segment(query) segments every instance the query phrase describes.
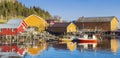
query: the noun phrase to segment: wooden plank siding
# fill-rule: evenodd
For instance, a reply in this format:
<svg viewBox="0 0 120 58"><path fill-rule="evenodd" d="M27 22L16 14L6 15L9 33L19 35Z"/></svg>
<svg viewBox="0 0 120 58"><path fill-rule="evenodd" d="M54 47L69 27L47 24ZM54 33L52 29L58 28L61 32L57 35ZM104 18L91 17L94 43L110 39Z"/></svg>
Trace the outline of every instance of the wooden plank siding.
<svg viewBox="0 0 120 58"><path fill-rule="evenodd" d="M96 29L97 30L110 31L110 23L108 22L77 22L76 25L78 28L78 29L83 30L81 29L94 30Z"/></svg>
<svg viewBox="0 0 120 58"><path fill-rule="evenodd" d="M7 24L0 24L0 35L18 35L20 33L24 32L25 28L27 28L27 27L26 23L22 20L14 19L12 19L8 21Z"/></svg>
<svg viewBox="0 0 120 58"><path fill-rule="evenodd" d="M119 23L118 19L114 16L109 16L111 17L85 17L78 19L77 23L76 21L76 26L77 26L79 30L85 29L88 30L95 30L108 31L114 31L118 30Z"/></svg>
<svg viewBox="0 0 120 58"><path fill-rule="evenodd" d="M118 30L119 22L115 16L111 21L110 23L111 25L111 31L115 31Z"/></svg>
<svg viewBox="0 0 120 58"><path fill-rule="evenodd" d="M42 18L36 15L31 15L24 19L24 20L27 24L29 27L37 27L38 29L38 31L44 31L47 27L48 25L46 21Z"/></svg>
<svg viewBox="0 0 120 58"><path fill-rule="evenodd" d="M76 25L72 23L70 23L67 27L67 32L76 32Z"/></svg>
<svg viewBox="0 0 120 58"><path fill-rule="evenodd" d="M52 32L61 33L74 32L76 32L76 25L72 23L55 23L54 25L49 27L48 30L48 31Z"/></svg>
<svg viewBox="0 0 120 58"><path fill-rule="evenodd" d="M0 28L0 35L18 35L20 33L24 32L24 29L27 28L27 27L22 24L24 22L21 22L20 25L16 26L18 27L12 28L12 27ZM7 25L7 24L6 23L6 25Z"/></svg>

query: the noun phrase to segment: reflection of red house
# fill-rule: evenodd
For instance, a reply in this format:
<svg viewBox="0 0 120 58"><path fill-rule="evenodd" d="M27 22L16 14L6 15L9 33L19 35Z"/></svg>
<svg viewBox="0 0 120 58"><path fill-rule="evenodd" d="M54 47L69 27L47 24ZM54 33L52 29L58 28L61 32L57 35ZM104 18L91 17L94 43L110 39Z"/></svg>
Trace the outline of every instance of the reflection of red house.
<svg viewBox="0 0 120 58"><path fill-rule="evenodd" d="M0 35L17 35L19 33L24 32L24 30L27 26L27 25L23 20L17 19L11 19L13 20L9 20L7 24L0 24Z"/></svg>
<svg viewBox="0 0 120 58"><path fill-rule="evenodd" d="M18 48L16 45L12 46L3 45L5 46L0 46L1 53L2 52L11 52L12 51L17 52Z"/></svg>

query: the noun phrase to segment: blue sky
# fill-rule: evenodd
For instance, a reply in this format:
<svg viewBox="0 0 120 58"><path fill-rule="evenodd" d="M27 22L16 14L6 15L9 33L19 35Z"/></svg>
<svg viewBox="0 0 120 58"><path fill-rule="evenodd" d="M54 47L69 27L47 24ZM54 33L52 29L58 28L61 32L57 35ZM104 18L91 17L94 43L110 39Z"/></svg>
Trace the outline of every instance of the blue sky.
<svg viewBox="0 0 120 58"><path fill-rule="evenodd" d="M114 16L118 17L119 20L120 18L120 0L17 0L26 6L28 7L33 6L37 6L49 12L50 12L50 14L54 16L54 15L58 15L62 17L62 19L70 21L75 20L76 20L80 17L83 16L87 17L100 16Z"/></svg>

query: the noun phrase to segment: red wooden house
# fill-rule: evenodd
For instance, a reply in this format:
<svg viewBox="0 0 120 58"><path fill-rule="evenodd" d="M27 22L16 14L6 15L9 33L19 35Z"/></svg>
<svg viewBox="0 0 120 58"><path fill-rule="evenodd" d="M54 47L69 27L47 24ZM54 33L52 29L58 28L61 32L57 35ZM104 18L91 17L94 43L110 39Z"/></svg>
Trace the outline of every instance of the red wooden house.
<svg viewBox="0 0 120 58"><path fill-rule="evenodd" d="M12 19L8 21L7 24L0 24L0 35L17 35L19 33L24 32L24 31L27 26L27 25L23 20L19 19Z"/></svg>

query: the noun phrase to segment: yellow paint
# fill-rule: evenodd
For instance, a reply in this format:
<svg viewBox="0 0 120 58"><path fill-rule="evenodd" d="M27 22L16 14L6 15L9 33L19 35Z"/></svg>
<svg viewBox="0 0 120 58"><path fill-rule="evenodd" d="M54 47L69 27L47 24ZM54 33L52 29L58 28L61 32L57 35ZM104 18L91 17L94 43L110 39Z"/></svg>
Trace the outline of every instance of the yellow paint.
<svg viewBox="0 0 120 58"><path fill-rule="evenodd" d="M42 51L46 49L46 44L41 45L43 46L37 47L39 46L33 47L29 47L27 48L27 52L31 55L37 55L41 53Z"/></svg>
<svg viewBox="0 0 120 58"><path fill-rule="evenodd" d="M76 32L76 25L72 23L70 23L67 28L67 32Z"/></svg>
<svg viewBox="0 0 120 58"><path fill-rule="evenodd" d="M48 25L46 21L42 18L36 15L30 15L30 16L24 19L24 20L28 26L33 27L37 27L38 29L38 31L42 31L45 30L45 29Z"/></svg>
<svg viewBox="0 0 120 58"><path fill-rule="evenodd" d="M76 43L70 42L67 43L67 47L70 51L74 51L76 47Z"/></svg>
<svg viewBox="0 0 120 58"><path fill-rule="evenodd" d="M116 31L118 29L119 23L117 18L115 16L111 21L111 31Z"/></svg>
<svg viewBox="0 0 120 58"><path fill-rule="evenodd" d="M34 55L36 55L40 53L40 49L38 48L28 48L28 53Z"/></svg>
<svg viewBox="0 0 120 58"><path fill-rule="evenodd" d="M115 53L118 51L119 45L118 39L111 39L111 51Z"/></svg>
<svg viewBox="0 0 120 58"><path fill-rule="evenodd" d="M67 45L67 49L71 50L69 51L74 51L76 48L77 44L72 42L59 42L59 44L66 44Z"/></svg>
<svg viewBox="0 0 120 58"><path fill-rule="evenodd" d="M61 38L62 42L72 42L72 39L64 39L66 38L62 39Z"/></svg>

